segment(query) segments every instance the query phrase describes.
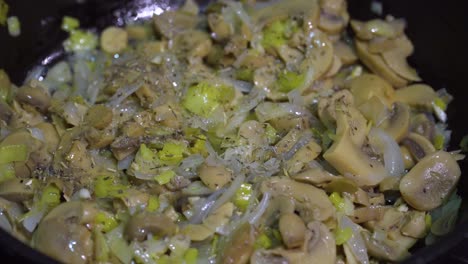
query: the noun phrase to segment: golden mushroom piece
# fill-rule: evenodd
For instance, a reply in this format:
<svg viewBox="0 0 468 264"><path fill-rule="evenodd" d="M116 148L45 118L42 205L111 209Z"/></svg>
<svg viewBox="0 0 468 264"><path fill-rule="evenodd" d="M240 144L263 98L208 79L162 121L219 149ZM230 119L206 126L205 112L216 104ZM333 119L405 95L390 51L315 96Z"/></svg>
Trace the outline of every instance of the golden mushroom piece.
<svg viewBox="0 0 468 264"><path fill-rule="evenodd" d="M450 195L457 183L461 174L460 168L456 161L451 154L443 151L439 151L428 155L418 162L402 179L400 183L400 190L403 197L406 202L417 210L428 211L438 207L443 203L444 199Z"/></svg>
<svg viewBox="0 0 468 264"><path fill-rule="evenodd" d="M252 255L250 263L255 264L280 263L299 264L309 264L316 263L331 264L335 263L336 257L336 246L334 237L325 225L319 222L311 222L307 227L304 234L305 240L300 249L291 249L277 248L269 250L258 250Z"/></svg>
<svg viewBox="0 0 468 264"><path fill-rule="evenodd" d="M100 41L101 47L103 50L111 54L119 53L123 51L127 47L128 43L128 34L126 30L124 29L116 27L108 27L102 32Z"/></svg>

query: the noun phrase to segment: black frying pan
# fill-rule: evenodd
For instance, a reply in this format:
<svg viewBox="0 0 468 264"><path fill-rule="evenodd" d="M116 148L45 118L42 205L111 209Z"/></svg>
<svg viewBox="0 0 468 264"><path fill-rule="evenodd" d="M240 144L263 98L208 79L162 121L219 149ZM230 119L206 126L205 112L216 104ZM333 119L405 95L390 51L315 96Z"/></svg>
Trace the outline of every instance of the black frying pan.
<svg viewBox="0 0 468 264"><path fill-rule="evenodd" d="M415 52L410 61L419 71L424 80L437 89L445 87L455 98L449 109L449 127L453 130L452 149L456 149L462 137L468 133L468 101L468 54L468 7L465 0L383 0L384 13L406 18L409 25L407 33L415 45ZM10 14L18 16L22 24L22 35L17 38L9 37L5 27L0 27L0 67L5 69L16 84L20 84L31 67L38 64L50 65L62 57L61 43L67 35L59 29L63 15L69 15L79 18L83 27L100 29L112 24L122 25L127 21L143 16L147 16L157 10L165 10L178 7L183 0L19 0L6 0L10 6ZM462 175L458 191L464 200L457 229L430 247L417 245L412 257L406 263L468 263L468 217L464 217L468 207L468 180ZM0 229L0 263L56 263L52 260L18 241ZM370 0L348 0L351 16L361 19L367 19L377 16L370 11ZM468 162L461 162L462 171L468 172Z"/></svg>

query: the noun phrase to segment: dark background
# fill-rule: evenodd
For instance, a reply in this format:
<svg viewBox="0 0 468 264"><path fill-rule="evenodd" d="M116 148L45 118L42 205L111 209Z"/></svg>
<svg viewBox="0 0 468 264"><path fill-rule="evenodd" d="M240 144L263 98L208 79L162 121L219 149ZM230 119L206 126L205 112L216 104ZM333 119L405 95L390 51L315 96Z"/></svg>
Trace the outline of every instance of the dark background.
<svg viewBox="0 0 468 264"><path fill-rule="evenodd" d="M468 133L468 8L466 0L382 0L384 13L406 18L408 23L407 33L412 40L416 49L410 61L418 70L425 81L436 89L445 88L456 98L448 110L450 130L453 129L452 150L457 148L461 138ZM10 6L9 14L18 16L21 22L22 34L17 38L9 37L5 27L0 27L0 67L6 70L16 84L20 85L28 70L33 66L39 64L48 65L58 60L62 56L61 43L67 35L60 30L61 18L65 15L79 17L82 27L101 29L111 24L123 25L127 21L135 19L143 14L156 10L166 10L184 1L158 0L81 0L5 0ZM406 263L468 263L468 221L461 220L456 230L433 246L418 249ZM25 246L0 230L0 263L51 263L51 260ZM376 16L370 12L370 0L348 0L350 13L354 17L365 20ZM458 191L466 201L468 197L468 181L463 174ZM461 163L462 171L468 171L467 161ZM463 220L466 212L466 202L464 202L461 213Z"/></svg>

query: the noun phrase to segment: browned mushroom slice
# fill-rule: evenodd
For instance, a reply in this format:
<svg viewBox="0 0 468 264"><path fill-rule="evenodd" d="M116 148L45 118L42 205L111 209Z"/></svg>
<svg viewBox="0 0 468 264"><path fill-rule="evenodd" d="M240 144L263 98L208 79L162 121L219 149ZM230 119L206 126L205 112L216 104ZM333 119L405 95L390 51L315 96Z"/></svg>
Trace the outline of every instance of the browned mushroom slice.
<svg viewBox="0 0 468 264"><path fill-rule="evenodd" d="M342 63L340 57L339 57L336 55L334 55L332 64L327 72L327 73L323 76L327 78L332 77L338 73L338 72L341 68L343 64Z"/></svg>
<svg viewBox="0 0 468 264"><path fill-rule="evenodd" d="M209 27L213 33L213 37L215 40L219 40L219 41L228 39L233 33L233 30L229 24L225 21L225 17L224 19L221 14L217 13L209 13L207 17Z"/></svg>
<svg viewBox="0 0 468 264"><path fill-rule="evenodd" d="M400 87L407 85L408 81L395 73L385 62L381 56L369 52L368 48L368 44L362 41L356 39L355 43L356 45L356 49L358 56L365 65L375 73L379 75L385 79L393 85L393 86Z"/></svg>
<svg viewBox="0 0 468 264"><path fill-rule="evenodd" d="M28 180L12 179L2 182L0 185L0 197L4 198L10 201L18 202L22 202L33 198L34 194L34 188L33 184L27 185Z"/></svg>
<svg viewBox="0 0 468 264"><path fill-rule="evenodd" d="M456 161L451 154L443 151L439 151L428 155L418 162L402 179L400 183L400 190L403 197L406 202L417 210L428 211L440 206L448 195L452 192L458 181L461 174L460 168Z"/></svg>
<svg viewBox="0 0 468 264"><path fill-rule="evenodd" d="M407 37L403 35L393 41L395 41L395 47L382 53L382 56L386 64L398 75L408 80L413 81L421 81L421 79L418 75L415 69L410 66L407 61L407 57L413 53L413 47L411 41Z"/></svg>

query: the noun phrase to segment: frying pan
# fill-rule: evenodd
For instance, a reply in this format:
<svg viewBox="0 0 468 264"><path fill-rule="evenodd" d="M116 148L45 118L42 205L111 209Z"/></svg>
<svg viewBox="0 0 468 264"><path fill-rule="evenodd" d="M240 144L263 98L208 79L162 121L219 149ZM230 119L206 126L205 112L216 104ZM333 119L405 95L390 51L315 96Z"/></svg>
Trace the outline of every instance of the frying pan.
<svg viewBox="0 0 468 264"><path fill-rule="evenodd" d="M61 44L67 35L59 29L63 15L73 16L80 19L82 26L99 30L113 24L121 26L138 18L150 18L152 14L176 8L184 1L181 0L6 0L10 6L10 14L18 16L22 25L22 35L17 38L9 37L5 27L0 27L0 68L5 69L16 84L21 84L27 73L34 65L49 65L61 59L63 55ZM384 13L406 18L408 22L407 34L414 43L415 53L410 59L410 63L417 69L425 81L437 89L446 88L455 98L448 111L449 127L453 132L451 150L456 149L462 137L468 133L468 109L467 105L468 95L468 18L465 14L467 7L467 1L447 0L379 0L383 5ZM468 179L462 175L458 190L463 199L459 222L454 231L433 245L426 247L421 243L416 246L411 257L404 262L409 263L468 263L468 216L463 213L468 211ZM4 231L0 229L0 263L57 263L51 259L16 240ZM370 19L378 16L370 11L371 0L348 0L351 16L360 19ZM460 165L463 172L468 172L468 162L462 161ZM202 5L206 5L207 0L197 1Z"/></svg>

